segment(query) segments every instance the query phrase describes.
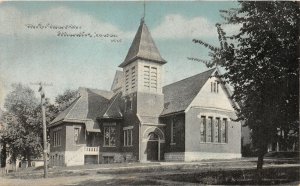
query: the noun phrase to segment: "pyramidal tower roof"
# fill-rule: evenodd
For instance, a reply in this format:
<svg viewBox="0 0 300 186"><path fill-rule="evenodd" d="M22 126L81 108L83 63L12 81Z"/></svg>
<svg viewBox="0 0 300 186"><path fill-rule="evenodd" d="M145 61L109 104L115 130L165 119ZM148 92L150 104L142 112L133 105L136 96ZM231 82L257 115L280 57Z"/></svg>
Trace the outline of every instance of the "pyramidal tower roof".
<svg viewBox="0 0 300 186"><path fill-rule="evenodd" d="M144 19L141 19L141 22L137 32L133 41L126 57L124 61L119 66L119 67L123 67L129 64L137 59L141 59L148 60L158 63L163 64L167 63L166 62L161 56L155 44L147 27L144 21Z"/></svg>

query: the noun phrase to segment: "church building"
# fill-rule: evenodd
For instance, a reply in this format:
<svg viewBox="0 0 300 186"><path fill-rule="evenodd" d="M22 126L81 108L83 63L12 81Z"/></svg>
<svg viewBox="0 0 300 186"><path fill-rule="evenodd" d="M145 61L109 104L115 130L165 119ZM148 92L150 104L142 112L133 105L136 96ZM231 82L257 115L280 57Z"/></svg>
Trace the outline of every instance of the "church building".
<svg viewBox="0 0 300 186"><path fill-rule="evenodd" d="M110 91L85 88L80 87L78 96L67 109L61 112L48 126L50 133L50 164L56 166L62 166L81 165L89 163L107 163L136 161L140 162L159 161L195 161L205 159L224 159L241 157L241 123L233 121L236 116L234 109L235 104L230 98L230 89L218 79L219 70L215 68L206 71L171 84L163 86L164 66L167 62L160 54L143 19L142 19L134 39L124 60L119 66L123 71L117 71Z"/></svg>

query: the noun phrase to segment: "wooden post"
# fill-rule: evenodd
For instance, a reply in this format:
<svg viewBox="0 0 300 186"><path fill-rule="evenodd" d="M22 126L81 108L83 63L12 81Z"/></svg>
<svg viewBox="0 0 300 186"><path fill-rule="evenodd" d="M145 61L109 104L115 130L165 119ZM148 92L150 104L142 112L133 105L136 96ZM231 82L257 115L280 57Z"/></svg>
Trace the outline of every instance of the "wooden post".
<svg viewBox="0 0 300 186"><path fill-rule="evenodd" d="M40 82L41 83L30 83L33 85L39 85L39 90L41 97L41 101L42 117L43 123L42 121L43 129L43 150L44 168L44 178L47 178L48 171L47 170L47 139L46 126L46 122L45 105L45 94L43 89L43 85L46 86L52 86L52 84L48 84Z"/></svg>
<svg viewBox="0 0 300 186"><path fill-rule="evenodd" d="M45 95L42 95L41 93L41 98L42 110L43 126L43 150L44 166L44 178L47 178L47 172L48 174L47 167L47 140L46 127L46 123L45 108L45 104L44 106L45 100ZM42 85L41 86L42 88Z"/></svg>

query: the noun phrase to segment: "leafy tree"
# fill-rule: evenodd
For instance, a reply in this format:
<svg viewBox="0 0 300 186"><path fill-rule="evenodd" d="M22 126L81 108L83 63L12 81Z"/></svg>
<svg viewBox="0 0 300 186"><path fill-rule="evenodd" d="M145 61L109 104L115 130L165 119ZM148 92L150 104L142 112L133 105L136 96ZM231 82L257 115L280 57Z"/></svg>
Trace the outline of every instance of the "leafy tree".
<svg viewBox="0 0 300 186"><path fill-rule="evenodd" d="M2 122L6 125L0 129L0 139L3 144L8 144L6 151L8 151L10 155L11 160L14 161L22 158L28 160L30 165L31 158L37 158L41 156L43 148L42 133L42 116L41 109L40 100L36 98L33 90L19 83L19 84L12 84L13 90L7 96L5 100L4 106L6 110L1 118ZM71 90L67 90L62 94L57 96L55 100L55 104L51 104L47 98L45 104L46 112L46 123L49 124L58 114L60 112L68 107L77 96L77 91Z"/></svg>
<svg viewBox="0 0 300 186"><path fill-rule="evenodd" d="M225 10L221 10L221 15L224 19L226 24L237 24L241 26L240 30L237 33L230 36L226 36L221 24L216 24L219 37L220 47L215 47L200 40L194 39L193 42L198 43L210 49L210 61L193 58L190 59L203 62L209 67L218 65L225 69L225 73L221 75L225 82L230 83L234 89L232 97L240 106L235 108L238 114L238 120L244 120L246 125L251 129L252 142L258 153L257 169L261 170L263 166L263 158L269 144L276 141L278 136L278 132L282 133L282 139L287 145L289 140L290 133L295 133L298 137L299 125L299 77L298 58L300 10L296 2L288 2L278 1L262 2L243 1L239 3L239 8Z"/></svg>
<svg viewBox="0 0 300 186"><path fill-rule="evenodd" d="M6 124L6 127L1 129L0 133L1 137L1 141L5 144L8 144L7 150L10 154L12 162L19 158L27 159L30 163L31 157L39 157L42 151L41 141L42 133L42 127L41 123L39 119L41 114L38 109L38 100L35 96L33 90L21 84L12 84L13 91L8 94L5 100L4 106L7 111L3 115L4 120Z"/></svg>
<svg viewBox="0 0 300 186"><path fill-rule="evenodd" d="M56 96L55 100L55 104L57 109L57 113L62 111L66 109L66 108L70 106L70 105L78 95L78 91L76 90L72 90L68 89L64 91L64 93L57 96Z"/></svg>

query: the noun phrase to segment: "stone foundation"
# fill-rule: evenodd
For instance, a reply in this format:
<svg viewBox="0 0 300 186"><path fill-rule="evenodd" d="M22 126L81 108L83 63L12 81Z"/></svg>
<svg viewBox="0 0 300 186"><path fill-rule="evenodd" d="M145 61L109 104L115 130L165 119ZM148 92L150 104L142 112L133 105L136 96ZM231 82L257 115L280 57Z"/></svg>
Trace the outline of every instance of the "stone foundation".
<svg viewBox="0 0 300 186"><path fill-rule="evenodd" d="M174 152L170 153L165 153L164 156L165 161L184 161L184 152Z"/></svg>
<svg viewBox="0 0 300 186"><path fill-rule="evenodd" d="M137 161L137 160L135 156L134 157L132 152L118 153L108 152L104 152L100 154L100 163L107 163L105 159L106 158L113 158L109 161L111 161L111 163L115 163L130 162Z"/></svg>
<svg viewBox="0 0 300 186"><path fill-rule="evenodd" d="M242 157L241 154L229 153L218 153L200 152L173 152L171 153L165 153L165 160L168 161L185 161L187 162L204 160L211 159L229 159L240 158Z"/></svg>
<svg viewBox="0 0 300 186"><path fill-rule="evenodd" d="M63 152L59 151L55 151L57 152L50 152L49 155L49 165L52 166L65 166L65 154L64 150Z"/></svg>

